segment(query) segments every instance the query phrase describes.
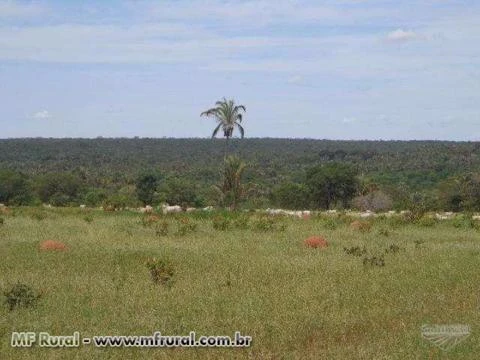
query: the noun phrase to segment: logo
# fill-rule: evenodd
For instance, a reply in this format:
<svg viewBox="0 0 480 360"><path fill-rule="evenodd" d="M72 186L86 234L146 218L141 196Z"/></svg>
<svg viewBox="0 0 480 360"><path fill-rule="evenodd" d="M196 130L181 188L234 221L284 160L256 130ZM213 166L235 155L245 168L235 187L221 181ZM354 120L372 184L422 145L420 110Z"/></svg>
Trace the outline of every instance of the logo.
<svg viewBox="0 0 480 360"><path fill-rule="evenodd" d="M457 345L461 342L468 338L471 332L470 330L470 326L466 325L456 324L451 325L423 325L421 328L422 338L429 340L433 344L443 350L447 351Z"/></svg>

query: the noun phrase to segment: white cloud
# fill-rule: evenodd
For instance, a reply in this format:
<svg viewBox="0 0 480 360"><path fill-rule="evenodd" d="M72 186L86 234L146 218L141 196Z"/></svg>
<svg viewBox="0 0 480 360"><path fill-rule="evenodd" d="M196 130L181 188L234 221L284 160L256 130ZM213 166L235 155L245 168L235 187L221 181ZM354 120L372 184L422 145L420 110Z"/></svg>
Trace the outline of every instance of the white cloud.
<svg viewBox="0 0 480 360"><path fill-rule="evenodd" d="M405 42L418 39L419 38L418 34L413 31L408 31L401 29L397 29L387 34L386 39L387 41L394 42Z"/></svg>
<svg viewBox="0 0 480 360"><path fill-rule="evenodd" d="M286 81L290 84L297 85L304 85L306 82L304 77L299 75L296 75L291 77Z"/></svg>
<svg viewBox="0 0 480 360"><path fill-rule="evenodd" d="M6 0L8 1L0 1L0 18L15 18L36 16L41 14L45 12L44 8L38 4L34 3L21 3L16 1L12 1Z"/></svg>
<svg viewBox="0 0 480 360"><path fill-rule="evenodd" d="M51 118L51 114L46 110L42 110L35 113L31 116L34 119L46 119Z"/></svg>
<svg viewBox="0 0 480 360"><path fill-rule="evenodd" d="M344 117L342 121L342 122L347 124L349 123L353 123L357 121L357 118L353 117Z"/></svg>

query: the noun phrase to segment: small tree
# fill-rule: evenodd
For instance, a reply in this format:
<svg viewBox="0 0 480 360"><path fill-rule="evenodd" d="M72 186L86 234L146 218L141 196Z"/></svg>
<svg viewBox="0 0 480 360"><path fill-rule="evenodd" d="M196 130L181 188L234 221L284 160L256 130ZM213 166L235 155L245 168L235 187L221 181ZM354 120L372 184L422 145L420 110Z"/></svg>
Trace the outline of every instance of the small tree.
<svg viewBox="0 0 480 360"><path fill-rule="evenodd" d="M294 210L306 209L310 207L310 194L309 190L307 186L303 184L291 183L285 183L274 189L271 196L274 203L279 206L286 209L296 209Z"/></svg>
<svg viewBox="0 0 480 360"><path fill-rule="evenodd" d="M356 170L348 165L340 163L330 163L325 165L312 168L307 171L306 178L306 184L310 192L313 204L318 207L328 209L336 202L341 202L345 208L349 201L353 198L357 191L359 183Z"/></svg>
<svg viewBox="0 0 480 360"><path fill-rule="evenodd" d="M56 206L66 206L79 200L79 196L83 185L80 179L76 176L70 173L49 173L38 180L37 187L38 195L43 202L50 202Z"/></svg>
<svg viewBox="0 0 480 360"><path fill-rule="evenodd" d="M148 173L142 175L137 179L136 186L136 191L138 199L145 205L152 205L154 197L158 182L158 177L154 174Z"/></svg>
<svg viewBox="0 0 480 360"><path fill-rule="evenodd" d="M32 193L28 182L26 177L18 173L8 170L4 170L0 172L0 203L12 204L19 205L27 205L32 199Z"/></svg>
<svg viewBox="0 0 480 360"><path fill-rule="evenodd" d="M237 156L230 156L226 158L225 163L224 178L222 186L214 186L220 196L221 203L225 206L229 206L232 210L236 210L241 200L243 200L247 192L247 187L242 184L242 176L247 165Z"/></svg>

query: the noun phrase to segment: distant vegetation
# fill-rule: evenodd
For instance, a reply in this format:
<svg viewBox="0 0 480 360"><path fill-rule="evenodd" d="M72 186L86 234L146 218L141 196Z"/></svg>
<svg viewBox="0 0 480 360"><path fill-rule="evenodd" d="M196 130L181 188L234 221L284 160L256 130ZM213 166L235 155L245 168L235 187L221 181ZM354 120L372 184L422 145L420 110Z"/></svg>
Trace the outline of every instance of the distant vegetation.
<svg viewBox="0 0 480 360"><path fill-rule="evenodd" d="M268 139L230 139L230 153L239 156L246 165L242 170L243 207L330 208L354 205L365 209L372 207L405 209L415 207L429 210L480 211L480 142L400 141L347 141ZM185 206L202 206L220 204L218 189L223 182L224 141L215 139L99 139L14 139L0 140L0 202L13 205L17 204L32 205L46 203L61 206L84 204L97 207L107 203L118 207L143 205L150 202L154 205L164 201ZM327 172L343 168L342 172L351 172L353 183L349 185L342 180L334 186L336 193L333 199L327 199L319 181L325 178L325 172L313 177L312 172L323 168Z"/></svg>

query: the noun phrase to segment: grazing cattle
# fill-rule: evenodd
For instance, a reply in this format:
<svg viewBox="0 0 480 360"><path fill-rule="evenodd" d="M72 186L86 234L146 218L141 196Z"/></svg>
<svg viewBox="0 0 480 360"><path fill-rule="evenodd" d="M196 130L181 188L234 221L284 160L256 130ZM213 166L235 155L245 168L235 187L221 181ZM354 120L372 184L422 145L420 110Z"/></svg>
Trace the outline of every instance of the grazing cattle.
<svg viewBox="0 0 480 360"><path fill-rule="evenodd" d="M374 216L374 213L369 210L365 211L367 212L360 213L360 217L363 218L368 218Z"/></svg>
<svg viewBox="0 0 480 360"><path fill-rule="evenodd" d="M480 215L473 215L472 218L474 220L480 220Z"/></svg>
<svg viewBox="0 0 480 360"><path fill-rule="evenodd" d="M147 205L143 208L141 208L138 210L142 213L152 213L153 211L153 207L149 205Z"/></svg>
<svg viewBox="0 0 480 360"><path fill-rule="evenodd" d="M86 209L86 205L82 205L84 204L80 205L81 210L82 209Z"/></svg>
<svg viewBox="0 0 480 360"><path fill-rule="evenodd" d="M311 211L307 210L298 210L296 211L292 210L276 209L272 209L268 208L267 210L266 208L266 213L270 215L284 215L297 217L301 218L305 218L310 217L311 213Z"/></svg>
<svg viewBox="0 0 480 360"><path fill-rule="evenodd" d="M201 210L206 211L213 211L214 209L214 207L212 206L209 206L205 207Z"/></svg>
<svg viewBox="0 0 480 360"><path fill-rule="evenodd" d="M174 213L182 212L182 210L181 206L176 205L170 206L167 204L163 204L162 206L162 210L163 214Z"/></svg>
<svg viewBox="0 0 480 360"><path fill-rule="evenodd" d="M442 214L437 213L435 214L435 218L439 220L446 220L453 219L454 217L454 213L452 212L446 212Z"/></svg>
<svg viewBox="0 0 480 360"><path fill-rule="evenodd" d="M196 208L192 207L188 207L187 209L186 207L186 211L187 213L196 211Z"/></svg>

